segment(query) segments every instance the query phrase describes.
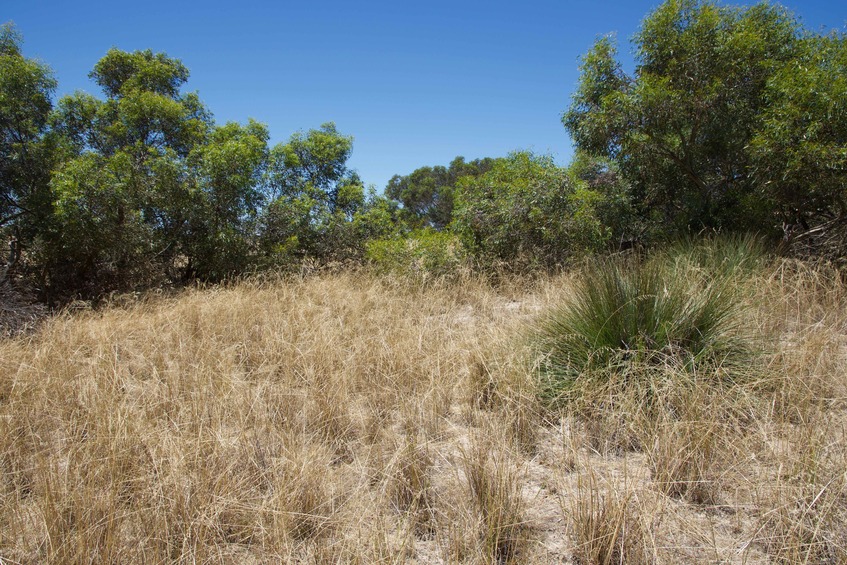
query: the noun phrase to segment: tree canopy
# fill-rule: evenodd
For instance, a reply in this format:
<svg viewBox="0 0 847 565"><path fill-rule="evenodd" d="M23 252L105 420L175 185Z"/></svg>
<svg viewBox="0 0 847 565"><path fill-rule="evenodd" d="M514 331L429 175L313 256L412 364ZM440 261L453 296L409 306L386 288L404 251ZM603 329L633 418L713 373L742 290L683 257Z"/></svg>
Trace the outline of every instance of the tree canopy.
<svg viewBox="0 0 847 565"><path fill-rule="evenodd" d="M495 159L489 158L477 159L466 162L463 156L458 156L447 166L422 167L405 176L395 175L389 181L385 189L385 195L403 204L403 219L415 228L431 227L438 230L446 228L452 222L455 189L459 180L466 176L477 177L486 173L494 166Z"/></svg>
<svg viewBox="0 0 847 565"><path fill-rule="evenodd" d="M52 97L57 85L51 70L45 65L23 56L21 51L22 37L12 25L6 24L0 27L0 228L12 232L13 246L9 263L17 263L22 246L33 237L33 225L50 212L49 183L54 144L46 135L53 106Z"/></svg>
<svg viewBox="0 0 847 565"><path fill-rule="evenodd" d="M613 160L630 183L642 213L683 232L703 229L771 229L777 224L831 205L838 199L832 186L844 187L843 171L832 165L845 146L837 100L843 74L843 34L820 37L804 30L786 9L765 2L746 8L722 6L710 1L668 0L649 15L633 40L637 63L633 74L626 73L617 59L614 41L602 37L582 60L580 83L563 121L579 149ZM802 119L790 119L793 113L803 104ZM790 177L807 179L802 187ZM820 91L809 85L820 79Z"/></svg>
<svg viewBox="0 0 847 565"><path fill-rule="evenodd" d="M218 280L267 264L278 265L278 258L339 256L364 253L364 238L381 236L389 231L395 218L389 200L367 193L358 175L347 166L354 139L338 132L333 123L292 135L288 142L269 148L269 128L256 121L218 125L196 93L183 91L190 74L182 62L161 52L109 50L88 76L102 89L103 98L80 92L62 97L54 107L52 97L56 84L48 67L22 56L20 35L8 24L0 30L0 228L12 242L15 256L5 262L4 274L16 269L19 276L31 276L47 300L62 296L96 297L103 292L198 280ZM25 265L16 263L26 246Z"/></svg>

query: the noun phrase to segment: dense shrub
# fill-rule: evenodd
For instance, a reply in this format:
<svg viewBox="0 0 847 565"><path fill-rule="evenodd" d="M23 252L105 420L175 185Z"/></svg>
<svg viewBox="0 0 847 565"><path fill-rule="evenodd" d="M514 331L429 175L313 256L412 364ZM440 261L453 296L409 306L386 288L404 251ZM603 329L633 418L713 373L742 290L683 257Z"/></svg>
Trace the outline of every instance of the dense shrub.
<svg viewBox="0 0 847 565"><path fill-rule="evenodd" d="M372 241L367 246L367 257L377 272L401 274L427 278L455 275L467 262L467 254L457 237L449 233L427 229L414 232L406 237L396 237Z"/></svg>
<svg viewBox="0 0 847 565"><path fill-rule="evenodd" d="M524 152L517 152L496 162L491 170L479 177L464 177L458 181L452 228L480 264L506 263L515 268L533 268L560 265L584 254L604 248L609 239L610 230L600 222L597 211L604 198L601 193L573 183L566 169L556 166L551 157Z"/></svg>

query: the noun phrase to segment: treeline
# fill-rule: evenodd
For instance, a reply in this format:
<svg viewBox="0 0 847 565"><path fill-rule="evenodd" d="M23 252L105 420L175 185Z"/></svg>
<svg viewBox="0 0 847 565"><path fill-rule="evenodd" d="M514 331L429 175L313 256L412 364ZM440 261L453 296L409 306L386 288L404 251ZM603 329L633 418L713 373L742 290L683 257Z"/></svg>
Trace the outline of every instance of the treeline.
<svg viewBox="0 0 847 565"><path fill-rule="evenodd" d="M282 266L309 256L329 261L362 257L364 241L387 235L394 227L394 213L387 199L366 193L361 179L346 164L352 149L352 137L340 134L332 123L294 135L286 142L270 148L268 127L258 122L217 124L196 93L182 91L190 73L180 61L150 50L130 53L112 49L96 64L89 77L102 89L102 99L79 92L51 102L56 85L49 68L20 54L21 38L10 24L0 30L0 61L2 76L0 99L0 188L0 227L11 248L4 275L27 279L48 300L79 296L90 298L105 292L200 280L216 281L254 269Z"/></svg>
<svg viewBox="0 0 847 565"><path fill-rule="evenodd" d="M103 97L77 93L53 101L57 84L48 67L22 55L20 34L8 23L0 31L0 230L10 249L0 274L35 288L46 301L198 280L213 281L259 269L286 268L308 259L320 263L370 261L380 267L441 272L459 265L507 264L513 268L551 267L602 249L642 245L705 230L752 231L787 240L812 234L839 257L847 246L839 236L847 218L847 38L841 33L810 33L784 8L764 3L747 8L727 7L706 0L668 0L647 17L632 42L637 60L632 74L624 71L611 38L601 38L582 59L580 82L562 121L576 144L574 161L562 168L547 156L518 151L506 157L455 161L392 178L382 195L368 190L347 164L353 141L330 124L292 135L287 142L270 147L268 128L259 122L217 124L197 94L183 91L190 73L181 62L162 53L110 50L89 73Z"/></svg>

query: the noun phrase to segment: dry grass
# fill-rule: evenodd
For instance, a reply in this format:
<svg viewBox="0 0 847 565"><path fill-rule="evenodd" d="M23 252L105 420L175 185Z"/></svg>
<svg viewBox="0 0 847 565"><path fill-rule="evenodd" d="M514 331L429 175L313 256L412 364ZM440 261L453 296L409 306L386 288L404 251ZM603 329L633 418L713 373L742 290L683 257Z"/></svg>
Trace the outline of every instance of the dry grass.
<svg viewBox="0 0 847 565"><path fill-rule="evenodd" d="M563 511L569 514L574 545L574 561L582 565L611 565L621 563L639 565L653 562L653 551L650 545L648 516L642 515L636 493L624 479L622 489L613 484L603 488L593 468L577 476L576 487L568 508L563 501Z"/></svg>
<svg viewBox="0 0 847 565"><path fill-rule="evenodd" d="M255 282L67 314L45 323L37 333L0 342L0 563L506 563L847 562L847 393L845 348L847 293L835 272L782 262L753 277L748 294L752 323L764 346L759 368L740 384L699 386L724 380L705 375L682 387L671 366L654 374L648 388L636 390L614 381L568 413L548 412L537 403L532 366L520 344L527 327L572 289L568 276L533 281L501 279L496 287L476 278L424 286L361 274L335 274L297 280Z"/></svg>

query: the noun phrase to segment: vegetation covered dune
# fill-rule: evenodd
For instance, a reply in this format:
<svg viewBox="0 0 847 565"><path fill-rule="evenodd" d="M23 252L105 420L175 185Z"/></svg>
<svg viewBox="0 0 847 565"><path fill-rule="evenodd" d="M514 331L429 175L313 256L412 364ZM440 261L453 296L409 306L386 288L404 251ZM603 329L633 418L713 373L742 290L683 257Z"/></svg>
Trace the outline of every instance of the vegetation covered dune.
<svg viewBox="0 0 847 565"><path fill-rule="evenodd" d="M717 363L688 366L652 359L641 372L613 371L597 386L580 385L579 400L552 402L536 386L548 360L538 355L539 328L549 327L548 314L573 297L581 277L578 273L531 280L506 278L495 285L473 276L429 284L359 273L247 282L62 315L44 324L36 334L0 342L0 559L9 563L301 562L306 563L513 563L840 562L847 560L847 456L844 328L847 321L847 293L834 272L793 262L768 261L733 279L746 313L732 331L755 337L746 362L729 370Z"/></svg>
<svg viewBox="0 0 847 565"><path fill-rule="evenodd" d="M21 36L11 24L0 26L0 243L10 251L0 264L0 565L48 563L847 563L847 293L843 280L847 234L847 34L808 31L788 10L768 3L736 8L708 0L666 0L647 16L632 41L635 69L626 72L611 38L600 38L581 60L579 82L562 119L577 149L567 168L531 151L423 168L392 178L381 195L348 166L354 140L329 122L271 147L269 128L258 122L218 124L196 93L184 91L189 69L163 52L109 50L89 74L102 97L77 92L54 101L57 84L50 67L23 54ZM797 261L765 256L780 243ZM763 244L740 234L762 233Z"/></svg>

